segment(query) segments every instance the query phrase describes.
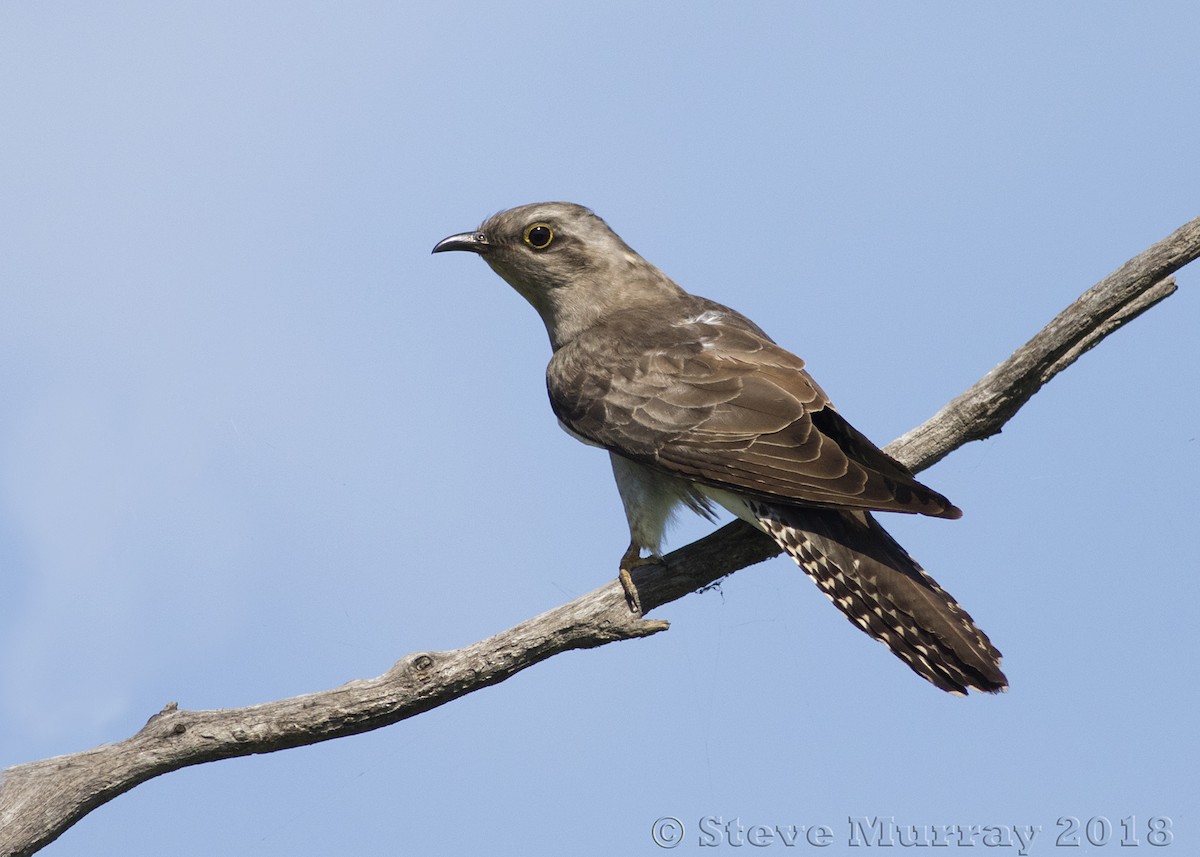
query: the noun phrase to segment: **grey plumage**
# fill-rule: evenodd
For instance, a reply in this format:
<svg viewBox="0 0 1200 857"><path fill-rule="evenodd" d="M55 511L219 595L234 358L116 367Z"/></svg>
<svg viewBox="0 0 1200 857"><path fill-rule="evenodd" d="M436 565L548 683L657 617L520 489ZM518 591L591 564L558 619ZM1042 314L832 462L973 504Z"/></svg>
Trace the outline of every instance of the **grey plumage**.
<svg viewBox="0 0 1200 857"><path fill-rule="evenodd" d="M908 469L885 454L839 415L799 358L774 343L757 325L730 308L688 293L628 247L598 216L571 203L538 203L500 212L473 232L448 237L434 251L473 250L532 304L544 321L554 354L546 371L551 406L564 427L579 440L608 449L631 531L631 543L621 562L623 582L644 549L657 555L668 516L679 504L705 515L718 503L773 537L851 621L887 646L919 674L946 691L964 694L969 687L994 692L1008 686L999 666L1000 654L965 612L880 526L870 511L897 511L956 519L962 513L944 497L916 480Z"/></svg>

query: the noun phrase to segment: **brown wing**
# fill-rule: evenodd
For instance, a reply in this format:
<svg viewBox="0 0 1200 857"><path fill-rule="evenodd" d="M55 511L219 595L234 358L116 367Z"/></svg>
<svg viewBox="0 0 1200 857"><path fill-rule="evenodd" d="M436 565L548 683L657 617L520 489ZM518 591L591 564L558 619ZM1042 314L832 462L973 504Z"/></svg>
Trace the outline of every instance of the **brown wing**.
<svg viewBox="0 0 1200 857"><path fill-rule="evenodd" d="M683 315L639 308L615 314L559 350L547 370L548 388L556 415L571 431L626 457L696 481L772 500L812 505L908 512L955 518L962 513L944 497L916 481L911 472L877 448L833 409L824 393L805 370L803 361L772 342L762 331L735 311L695 298Z"/></svg>

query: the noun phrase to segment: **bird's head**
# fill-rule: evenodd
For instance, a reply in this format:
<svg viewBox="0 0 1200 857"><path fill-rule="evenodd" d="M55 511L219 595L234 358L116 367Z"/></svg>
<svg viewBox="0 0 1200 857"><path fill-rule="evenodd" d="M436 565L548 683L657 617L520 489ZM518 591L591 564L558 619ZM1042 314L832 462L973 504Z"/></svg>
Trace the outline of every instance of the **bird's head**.
<svg viewBox="0 0 1200 857"><path fill-rule="evenodd" d="M477 253L540 313L555 349L610 312L671 299L682 291L655 267L638 255L600 218L583 206L564 202L546 202L521 206L496 213L474 231L450 236L433 247L433 253L461 250Z"/></svg>

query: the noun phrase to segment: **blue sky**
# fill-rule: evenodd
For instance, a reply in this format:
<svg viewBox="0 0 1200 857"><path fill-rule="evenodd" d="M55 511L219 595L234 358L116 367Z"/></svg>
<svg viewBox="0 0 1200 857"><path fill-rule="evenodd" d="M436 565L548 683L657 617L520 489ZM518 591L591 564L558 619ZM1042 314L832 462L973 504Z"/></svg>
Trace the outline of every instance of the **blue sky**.
<svg viewBox="0 0 1200 857"><path fill-rule="evenodd" d="M628 534L605 456L562 435L546 404L542 371L550 352L538 317L476 258L429 255L432 244L504 207L550 198L584 202L685 288L739 308L804 358L844 415L881 445L922 421L1023 342L1088 285L1198 214L1196 4L566 3L551 4L5 3L0 8L0 765L8 765L124 739L171 699L190 709L247 705L379 674L407 652L465 646L611 579ZM898 824L1040 825L1032 853L1052 853L1060 816L1105 817L1115 826L1134 816L1144 850L1149 817L1169 817L1180 854L1198 840L1196 512L1200 272L1184 269L1179 293L1086 356L1027 405L999 437L962 449L922 477L966 511L961 522L886 517L885 525L963 603L1006 655L1009 694L960 700L939 693L843 620L791 563L779 558L658 611L673 627L654 638L564 655L497 686L383 731L305 749L196 767L151 781L94 812L46 850L46 855L208 853L655 854L651 822L672 815L687 827L677 853L700 852L701 819L831 827L829 854L850 853L848 818L894 816ZM677 527L675 546L707 531L698 519Z"/></svg>

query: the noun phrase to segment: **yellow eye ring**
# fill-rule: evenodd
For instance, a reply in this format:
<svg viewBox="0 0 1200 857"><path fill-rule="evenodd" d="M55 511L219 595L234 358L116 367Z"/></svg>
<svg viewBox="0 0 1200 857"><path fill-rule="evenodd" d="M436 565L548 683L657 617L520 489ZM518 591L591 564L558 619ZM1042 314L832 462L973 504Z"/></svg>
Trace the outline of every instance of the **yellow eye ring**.
<svg viewBox="0 0 1200 857"><path fill-rule="evenodd" d="M524 242L533 249L538 250L544 250L552 243L554 236L553 231L549 225L545 223L539 222L526 227L523 234Z"/></svg>

